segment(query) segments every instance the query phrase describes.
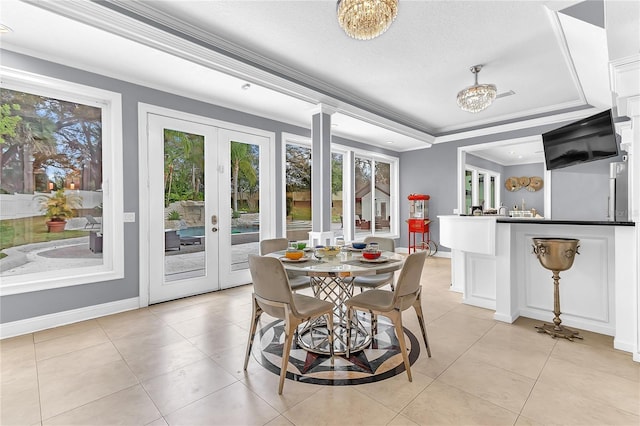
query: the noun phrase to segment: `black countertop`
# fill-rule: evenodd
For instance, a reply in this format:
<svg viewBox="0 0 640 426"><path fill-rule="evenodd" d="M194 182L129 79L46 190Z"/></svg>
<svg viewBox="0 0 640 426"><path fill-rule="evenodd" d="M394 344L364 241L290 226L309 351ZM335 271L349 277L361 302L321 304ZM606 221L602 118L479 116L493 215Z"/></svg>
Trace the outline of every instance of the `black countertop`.
<svg viewBox="0 0 640 426"><path fill-rule="evenodd" d="M594 225L603 226L601 225L610 226L635 226L635 222L624 222L602 221L573 220L551 220L528 218L521 218L499 217L497 219L497 223L513 223L534 224L557 225Z"/></svg>

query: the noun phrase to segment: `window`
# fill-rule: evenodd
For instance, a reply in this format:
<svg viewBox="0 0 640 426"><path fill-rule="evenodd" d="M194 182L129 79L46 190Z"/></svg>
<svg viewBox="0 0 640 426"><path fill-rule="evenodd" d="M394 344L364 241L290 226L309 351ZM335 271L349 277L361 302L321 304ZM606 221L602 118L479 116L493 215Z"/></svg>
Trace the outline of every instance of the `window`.
<svg viewBox="0 0 640 426"><path fill-rule="evenodd" d="M398 213L397 196L398 190L397 186L398 160L391 157L366 155L362 153L356 153L354 160L355 193L353 198L355 210L355 235L380 234L395 234L397 230L397 221Z"/></svg>
<svg viewBox="0 0 640 426"><path fill-rule="evenodd" d="M338 223L341 230L344 228L343 189L344 156L343 152L331 152L331 189L332 203L331 216L332 228Z"/></svg>
<svg viewBox="0 0 640 426"><path fill-rule="evenodd" d="M311 146L303 143L287 142L285 146L285 179L286 201L286 237L290 240L304 240L308 239L308 233L312 228L312 220L311 165Z"/></svg>
<svg viewBox="0 0 640 426"><path fill-rule="evenodd" d="M466 164L465 171L465 179L464 183L465 193L465 213L470 214L472 206L483 206L483 210L492 209L497 209L500 203L500 194L498 182L500 181L500 174L496 172L482 169L471 166Z"/></svg>
<svg viewBox="0 0 640 426"><path fill-rule="evenodd" d="M285 148L286 175L285 180L286 198L287 238L291 240L302 240L308 238L308 233L312 228L312 220L311 163L312 152L309 142L287 142ZM331 195L332 199L331 220L331 227L335 232L343 228L343 151L338 150L331 153Z"/></svg>
<svg viewBox="0 0 640 426"><path fill-rule="evenodd" d="M331 161L331 230L338 235L343 234L347 239L358 238L371 234L397 235L399 210L398 201L398 158L370 152L358 151L343 145L332 144ZM310 140L293 135L283 134L283 145L286 174L285 180L287 223L286 221L287 238L297 240L307 239L311 226L311 149ZM307 216L302 216L303 211Z"/></svg>
<svg viewBox="0 0 640 426"><path fill-rule="evenodd" d="M0 201L2 205L0 216L2 269L0 289L3 295L123 278L121 104L120 95L63 81L2 68L2 85L0 89L2 130L0 143L2 168L0 176Z"/></svg>

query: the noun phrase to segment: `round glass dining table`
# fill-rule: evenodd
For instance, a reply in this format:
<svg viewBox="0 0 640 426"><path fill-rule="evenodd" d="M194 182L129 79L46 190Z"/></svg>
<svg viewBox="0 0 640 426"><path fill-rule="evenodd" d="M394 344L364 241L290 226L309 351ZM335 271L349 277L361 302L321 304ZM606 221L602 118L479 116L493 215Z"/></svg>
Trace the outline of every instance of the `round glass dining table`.
<svg viewBox="0 0 640 426"><path fill-rule="evenodd" d="M334 256L318 259L314 257L313 251L305 252L305 256L301 260L295 261L284 257L285 251L274 252L267 255L281 260L286 270L297 274L309 276L311 287L315 297L332 302L334 306L334 319L333 348L335 354L345 354L347 347L347 310L344 302L354 295L354 287L353 282L355 277L388 273L401 269L404 262L405 256L391 252L383 252L378 260L368 260L363 258L361 251L344 247L342 252ZM312 352L323 354L329 354L330 352L326 320L320 318L302 326L298 333L298 344L303 348ZM367 328L363 322L364 316L354 316L353 323L351 327L351 352L355 352L368 346L372 340Z"/></svg>

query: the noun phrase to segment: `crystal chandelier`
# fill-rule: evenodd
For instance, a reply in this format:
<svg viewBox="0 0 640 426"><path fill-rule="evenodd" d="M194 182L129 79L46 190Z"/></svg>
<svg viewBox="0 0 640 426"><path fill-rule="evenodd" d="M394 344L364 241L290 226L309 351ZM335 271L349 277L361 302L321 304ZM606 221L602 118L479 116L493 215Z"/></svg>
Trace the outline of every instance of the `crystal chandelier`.
<svg viewBox="0 0 640 426"><path fill-rule="evenodd" d="M480 112L490 106L497 94L497 89L495 85L491 84L478 84L478 74L482 68L482 65L476 65L470 68L471 72L475 75L475 84L460 91L457 95L457 102L459 107L463 110L474 113Z"/></svg>
<svg viewBox="0 0 640 426"><path fill-rule="evenodd" d="M398 0L338 0L337 5L337 12L339 24L350 37L360 40L367 40L375 38L385 32L397 16Z"/></svg>

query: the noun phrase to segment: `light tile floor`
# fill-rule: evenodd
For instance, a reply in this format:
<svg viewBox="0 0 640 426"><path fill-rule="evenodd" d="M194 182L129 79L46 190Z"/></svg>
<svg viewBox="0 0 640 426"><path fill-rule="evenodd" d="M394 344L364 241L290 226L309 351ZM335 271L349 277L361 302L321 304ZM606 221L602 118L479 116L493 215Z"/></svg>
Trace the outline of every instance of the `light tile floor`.
<svg viewBox="0 0 640 426"><path fill-rule="evenodd" d="M250 286L188 298L1 341L1 425L158 425L419 425L426 424L540 425L549 424L584 425L640 425L640 366L627 354L612 349L612 338L583 331L584 341L554 340L532 328L539 322L524 318L511 325L493 321L492 312L460 304L460 295L449 291L450 264L447 258L428 258L423 275L424 307L433 357L428 359L425 348L412 368L414 379L411 384L403 374L380 382L356 386L330 387L286 381L283 395L277 396L277 377L251 359L247 373L241 369L250 319ZM420 332L413 311L405 312L405 325L417 336Z"/></svg>

